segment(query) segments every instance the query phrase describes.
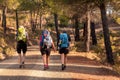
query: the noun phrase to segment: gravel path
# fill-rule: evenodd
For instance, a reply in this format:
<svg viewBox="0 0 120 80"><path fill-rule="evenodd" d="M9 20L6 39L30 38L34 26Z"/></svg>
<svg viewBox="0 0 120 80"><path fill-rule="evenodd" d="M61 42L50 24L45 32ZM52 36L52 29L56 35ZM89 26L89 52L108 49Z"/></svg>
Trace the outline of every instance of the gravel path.
<svg viewBox="0 0 120 80"><path fill-rule="evenodd" d="M33 47L29 47L28 50L26 60L26 64L24 69L19 69L18 66L18 59L17 53L15 56L4 61L1 61L0 64L0 80L120 80L120 76L116 73L110 69L109 68L105 68L104 66L97 62L84 57L80 56L80 54L75 54L77 53L71 54L69 54L68 61L67 69L65 71L61 71L60 57L59 54L55 53L51 54L50 69L46 71L43 70L43 66L41 57L38 46L31 46Z"/></svg>

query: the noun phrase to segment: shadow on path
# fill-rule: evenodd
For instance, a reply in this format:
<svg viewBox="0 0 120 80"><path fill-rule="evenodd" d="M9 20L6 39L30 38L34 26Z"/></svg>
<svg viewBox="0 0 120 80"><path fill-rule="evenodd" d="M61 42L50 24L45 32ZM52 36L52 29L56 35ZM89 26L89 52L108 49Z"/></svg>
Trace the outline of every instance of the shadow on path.
<svg viewBox="0 0 120 80"><path fill-rule="evenodd" d="M64 72L76 73L89 74L94 75L98 75L105 76L103 75L109 76L113 76L120 77L120 75L116 73L116 72L106 68L100 67L100 64L96 63L96 61L91 60L87 58L79 56L69 56L68 60L68 64L67 68ZM31 56L27 56L27 61L26 63L30 62L29 63L29 64L24 65L26 66L24 70L38 70L36 71L41 70L39 71L43 70L43 66L41 61L38 59L41 59L41 57L37 55L33 55ZM50 69L46 71L55 72L61 72L59 73L63 72L61 71L60 56L58 55L53 55L52 54L51 59ZM6 69L6 68L7 67L7 69L13 69L20 70L18 67L18 64L14 64L4 63L5 64L0 64L0 69ZM97 68L97 64L99 65ZM11 66L9 67L6 66Z"/></svg>
<svg viewBox="0 0 120 80"><path fill-rule="evenodd" d="M45 77L38 77L24 76L0 76L0 80L85 80L83 79L68 78L51 78L47 77L49 78Z"/></svg>

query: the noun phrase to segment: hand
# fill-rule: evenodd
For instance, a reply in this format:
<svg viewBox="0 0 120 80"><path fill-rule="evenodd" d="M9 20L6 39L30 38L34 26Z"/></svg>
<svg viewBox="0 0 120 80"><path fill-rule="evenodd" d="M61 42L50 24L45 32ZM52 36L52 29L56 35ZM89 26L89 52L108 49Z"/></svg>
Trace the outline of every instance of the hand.
<svg viewBox="0 0 120 80"><path fill-rule="evenodd" d="M39 50L41 50L41 46L39 46Z"/></svg>
<svg viewBox="0 0 120 80"><path fill-rule="evenodd" d="M56 49L54 47L54 52L56 52Z"/></svg>

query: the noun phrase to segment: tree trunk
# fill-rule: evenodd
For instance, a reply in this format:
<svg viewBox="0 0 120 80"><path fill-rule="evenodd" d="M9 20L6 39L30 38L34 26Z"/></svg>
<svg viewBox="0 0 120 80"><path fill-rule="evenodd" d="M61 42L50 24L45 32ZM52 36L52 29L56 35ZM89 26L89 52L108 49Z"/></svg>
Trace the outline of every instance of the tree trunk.
<svg viewBox="0 0 120 80"><path fill-rule="evenodd" d="M104 42L106 50L107 59L108 63L111 63L109 64L114 65L114 62L112 50L111 46L110 37L108 25L108 20L106 14L105 5L106 4L102 3L100 5L101 16L103 29L104 38ZM103 0L103 2L104 2L104 1Z"/></svg>
<svg viewBox="0 0 120 80"><path fill-rule="evenodd" d="M0 14L0 18L1 28L2 26L2 14Z"/></svg>
<svg viewBox="0 0 120 80"><path fill-rule="evenodd" d="M58 16L55 12L54 14L55 25L57 36L57 47L58 45L59 40L59 36L58 25Z"/></svg>
<svg viewBox="0 0 120 80"><path fill-rule="evenodd" d="M34 26L35 27L34 25L33 14L31 10L30 13L30 17L31 21L30 19L31 23L31 29L33 33L35 30Z"/></svg>
<svg viewBox="0 0 120 80"><path fill-rule="evenodd" d="M39 14L38 9L36 13L35 24L35 31L38 27L38 22Z"/></svg>
<svg viewBox="0 0 120 80"><path fill-rule="evenodd" d="M92 41L92 45L97 45L97 40L95 30L95 23L93 22L91 22L91 33Z"/></svg>
<svg viewBox="0 0 120 80"><path fill-rule="evenodd" d="M75 41L79 41L80 40L79 33L79 25L78 16L76 16L75 19Z"/></svg>
<svg viewBox="0 0 120 80"><path fill-rule="evenodd" d="M90 50L90 11L88 11L87 16L87 23L86 36L85 40L86 46L86 52L89 52Z"/></svg>
<svg viewBox="0 0 120 80"><path fill-rule="evenodd" d="M84 39L85 37L87 33L86 34L87 30L87 22L85 21L84 23L83 34Z"/></svg>
<svg viewBox="0 0 120 80"><path fill-rule="evenodd" d="M6 17L7 7L3 7L2 20L2 26L4 29L4 33L6 36L6 28L7 30L6 25Z"/></svg>
<svg viewBox="0 0 120 80"><path fill-rule="evenodd" d="M16 27L17 31L19 27L18 15L18 11L16 10L15 10L16 14Z"/></svg>
<svg viewBox="0 0 120 80"><path fill-rule="evenodd" d="M42 27L42 14L40 12L40 30Z"/></svg>
<svg viewBox="0 0 120 80"><path fill-rule="evenodd" d="M33 25L32 13L32 11L30 11L30 19L31 29Z"/></svg>

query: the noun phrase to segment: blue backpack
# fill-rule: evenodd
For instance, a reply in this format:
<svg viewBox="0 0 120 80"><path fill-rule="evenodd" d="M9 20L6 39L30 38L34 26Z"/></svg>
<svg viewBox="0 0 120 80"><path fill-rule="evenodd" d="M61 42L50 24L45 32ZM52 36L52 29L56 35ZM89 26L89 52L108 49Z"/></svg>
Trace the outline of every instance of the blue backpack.
<svg viewBox="0 0 120 80"><path fill-rule="evenodd" d="M60 36L60 43L59 47L61 48L65 48L69 47L69 44L68 37L67 33L64 33L60 34L59 38Z"/></svg>

